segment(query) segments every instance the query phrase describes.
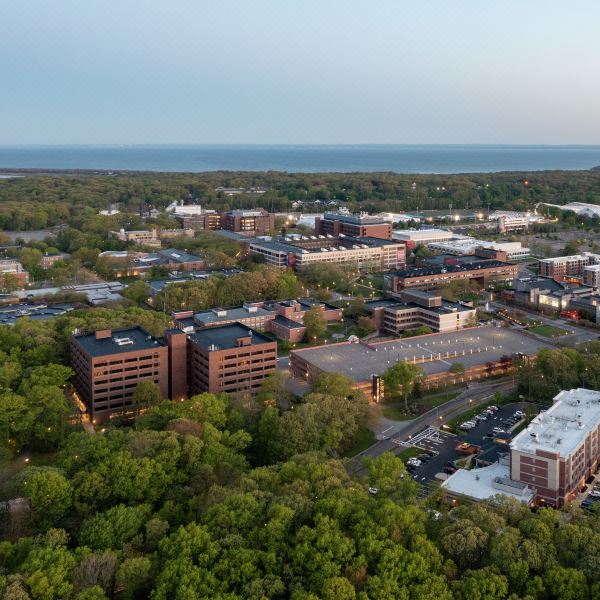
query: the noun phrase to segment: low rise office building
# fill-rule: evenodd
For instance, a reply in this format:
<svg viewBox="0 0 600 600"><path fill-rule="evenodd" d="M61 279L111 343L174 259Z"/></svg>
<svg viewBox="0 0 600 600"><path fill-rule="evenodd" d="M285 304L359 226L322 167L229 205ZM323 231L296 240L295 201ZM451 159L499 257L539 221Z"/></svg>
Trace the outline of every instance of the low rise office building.
<svg viewBox="0 0 600 600"><path fill-rule="evenodd" d="M465 257L465 260L451 264L447 262L443 264L412 268L394 272L389 279L392 293L398 293L405 289L434 290L454 281L474 281L483 288L498 283L502 283L514 280L518 272L518 266L509 263L492 259L483 259L475 257Z"/></svg>
<svg viewBox="0 0 600 600"><path fill-rule="evenodd" d="M221 215L220 225L222 229L250 236L263 235L273 230L275 218L274 215L261 208L250 210L234 210L223 212Z"/></svg>
<svg viewBox="0 0 600 600"><path fill-rule="evenodd" d="M392 235L392 239L404 242L407 244L408 248L412 250L415 247L421 245L426 245L437 242L443 242L458 238L459 236L450 230L430 228L426 229L410 229L394 231Z"/></svg>
<svg viewBox="0 0 600 600"><path fill-rule="evenodd" d="M521 242L495 242L477 239L470 237L463 237L459 239L430 243L428 246L432 251L450 255L464 256L465 255L475 255L482 250L484 254L488 250L486 258L495 258L499 260L511 261L530 257L531 253L530 249L522 246Z"/></svg>
<svg viewBox="0 0 600 600"><path fill-rule="evenodd" d="M476 324L476 309L464 303L456 302L446 302L441 296L418 290L405 290L396 298L367 302L366 305L369 310L374 326L384 334L399 335L405 331L427 325L433 332L445 332L454 331Z"/></svg>
<svg viewBox="0 0 600 600"><path fill-rule="evenodd" d="M341 234L351 237L370 237L391 240L392 236L392 224L380 217L368 215L367 213L354 214L338 213L324 213L324 215L315 217L315 235L321 235L337 237Z"/></svg>
<svg viewBox="0 0 600 600"><path fill-rule="evenodd" d="M289 268L300 269L307 265L318 263L351 264L357 268L370 268L383 271L400 267L406 264L406 247L404 243L369 237L355 238L341 235L336 238L324 236L289 236L268 241L254 240L248 243L248 250L250 254L262 256L267 264L279 268Z"/></svg>

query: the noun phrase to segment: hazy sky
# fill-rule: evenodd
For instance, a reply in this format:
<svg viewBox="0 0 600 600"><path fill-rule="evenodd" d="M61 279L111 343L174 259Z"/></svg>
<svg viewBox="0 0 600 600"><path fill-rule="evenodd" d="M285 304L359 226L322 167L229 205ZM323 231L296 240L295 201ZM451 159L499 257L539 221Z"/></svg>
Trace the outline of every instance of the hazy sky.
<svg viewBox="0 0 600 600"><path fill-rule="evenodd" d="M0 0L0 144L56 143L600 143L600 2L593 0L250 0Z"/></svg>

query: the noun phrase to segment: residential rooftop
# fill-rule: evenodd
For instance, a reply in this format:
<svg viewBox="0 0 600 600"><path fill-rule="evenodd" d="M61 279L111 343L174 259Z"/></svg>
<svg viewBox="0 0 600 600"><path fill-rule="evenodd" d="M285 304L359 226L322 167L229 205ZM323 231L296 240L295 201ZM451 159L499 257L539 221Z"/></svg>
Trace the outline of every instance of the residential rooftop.
<svg viewBox="0 0 600 600"><path fill-rule="evenodd" d="M511 444L511 449L523 452L534 454L539 450L558 454L562 457L572 454L581 444L590 433L597 428L600 421L600 391L578 388L570 390L561 391L554 399L554 404L546 411L539 414L530 422L529 426L514 438Z"/></svg>
<svg viewBox="0 0 600 600"><path fill-rule="evenodd" d="M190 339L201 347L208 350L220 350L237 348L237 339L250 336L252 345L274 342L273 340L248 327L238 323L231 324L203 329L197 331L189 336Z"/></svg>
<svg viewBox="0 0 600 600"><path fill-rule="evenodd" d="M74 337L84 350L92 357L99 357L108 355L155 349L164 345L163 341L153 336L141 327L137 326L136 327L112 330L110 336L98 338L97 336L98 332L83 334L75 334Z"/></svg>

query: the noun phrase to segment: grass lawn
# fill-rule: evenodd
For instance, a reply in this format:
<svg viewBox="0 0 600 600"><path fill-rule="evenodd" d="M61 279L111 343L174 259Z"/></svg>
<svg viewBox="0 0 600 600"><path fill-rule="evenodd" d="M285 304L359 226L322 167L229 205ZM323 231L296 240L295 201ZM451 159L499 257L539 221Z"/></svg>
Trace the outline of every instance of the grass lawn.
<svg viewBox="0 0 600 600"><path fill-rule="evenodd" d="M422 454L424 450L414 447L410 447L397 454L398 458L399 458L405 462L410 458Z"/></svg>
<svg viewBox="0 0 600 600"><path fill-rule="evenodd" d="M356 440L354 445L346 452L345 456L351 457L356 455L365 450L369 447L374 444L376 440L375 435L370 429L366 428L361 428L358 432Z"/></svg>
<svg viewBox="0 0 600 600"><path fill-rule="evenodd" d="M383 415L388 419L400 421L409 420L413 419L420 414L422 414L435 407L445 403L455 398L458 393L454 391L451 391L424 397L415 402L411 402L411 404L417 404L417 414L411 413L406 413L404 409L404 402L399 402L383 406Z"/></svg>
<svg viewBox="0 0 600 600"><path fill-rule="evenodd" d="M564 336L569 334L569 332L563 329L554 326L548 325L541 325L530 328L530 331L544 337L551 338Z"/></svg>

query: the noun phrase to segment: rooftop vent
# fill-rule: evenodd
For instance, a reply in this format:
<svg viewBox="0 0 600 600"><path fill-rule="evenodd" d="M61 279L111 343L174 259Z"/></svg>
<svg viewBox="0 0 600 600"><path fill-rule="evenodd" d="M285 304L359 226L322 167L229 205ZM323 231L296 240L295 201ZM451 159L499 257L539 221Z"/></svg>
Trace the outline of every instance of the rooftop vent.
<svg viewBox="0 0 600 600"><path fill-rule="evenodd" d="M119 338L115 337L116 338L113 338L114 343L118 345L119 346L123 346L130 345L134 344L134 340L128 337Z"/></svg>

